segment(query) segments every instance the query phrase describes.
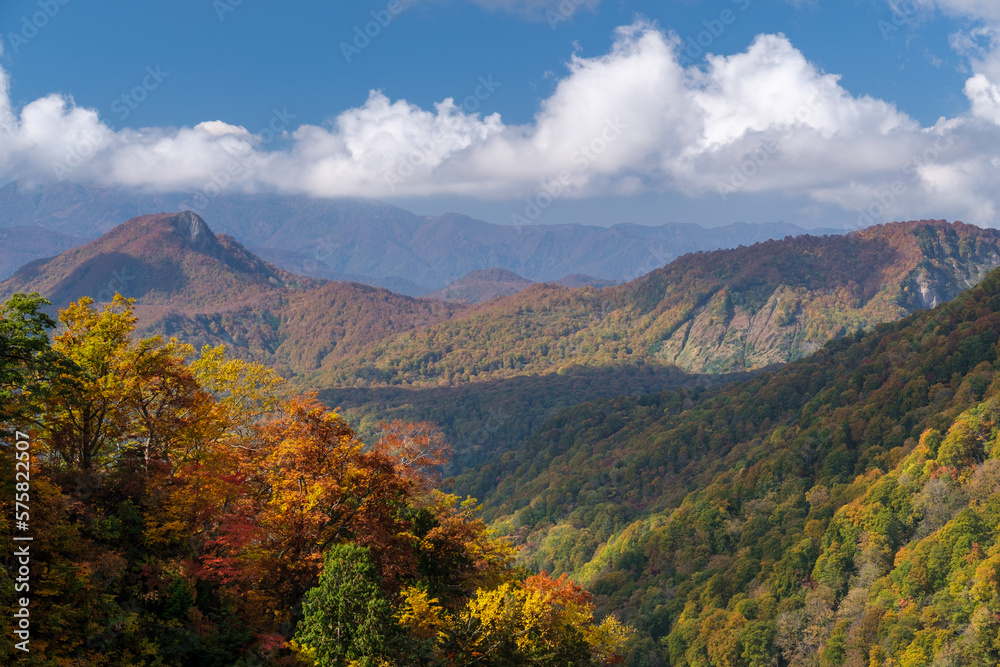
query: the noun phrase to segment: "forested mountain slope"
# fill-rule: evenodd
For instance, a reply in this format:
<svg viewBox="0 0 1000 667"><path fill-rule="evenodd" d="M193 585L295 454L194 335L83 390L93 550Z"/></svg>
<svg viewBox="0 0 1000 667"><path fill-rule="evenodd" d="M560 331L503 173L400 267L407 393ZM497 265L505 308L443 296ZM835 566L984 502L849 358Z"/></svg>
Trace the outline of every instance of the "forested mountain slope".
<svg viewBox="0 0 1000 667"><path fill-rule="evenodd" d="M432 424L394 422L368 443L360 440L344 419L309 396L288 396L278 375L261 365L226 358L221 347L198 352L181 343L133 337L136 319L128 301L120 297L99 308L87 297L59 311L59 327L39 309L46 303L36 295L19 294L0 305L0 433L8 444L0 448L0 468L13 473L0 483L0 535L20 546L0 557L0 604L13 611L2 621L0 664L176 667L362 665L602 665L617 663L633 632L613 618L595 619L592 596L572 581L517 568L510 544L490 534L474 501L437 491L435 469L449 450Z"/></svg>
<svg viewBox="0 0 1000 667"><path fill-rule="evenodd" d="M472 303L478 303L499 297L514 295L534 283L512 272L501 269L487 269L472 272L429 296L446 301L454 301Z"/></svg>
<svg viewBox="0 0 1000 667"><path fill-rule="evenodd" d="M788 238L725 251L687 255L630 283L598 289L539 284L471 308L412 298L351 283L329 284L285 272L258 258L229 236L213 234L202 219L190 212L134 218L89 244L28 265L0 285L0 295L37 290L60 307L85 294L106 301L117 292L136 299L141 328L207 343L225 342L235 353L279 365L286 373L307 376L311 387L380 386L435 386L625 365L677 366L691 373L723 373L757 369L803 357L830 339L948 300L1000 263L1000 232L944 221L893 223L842 236ZM493 269L459 284L471 301L487 298L497 280L512 282L511 273Z"/></svg>
<svg viewBox="0 0 1000 667"><path fill-rule="evenodd" d="M709 665L869 665L985 665L1000 662L1000 591L997 451L1000 370L1000 274L998 270L948 304L830 343L808 358L742 383L706 393L682 391L590 403L563 412L520 446L455 481L457 491L482 494L495 527L526 544L532 564L556 573L570 572L594 591L602 611L618 611L646 634L632 664Z"/></svg>
<svg viewBox="0 0 1000 667"><path fill-rule="evenodd" d="M0 299L17 292L39 292L60 308L83 296L109 302L116 293L135 299L140 331L178 337L194 345L225 343L235 355L267 362L287 375L312 372L326 360L331 364L384 337L449 319L460 307L433 300L420 300L357 283L330 283L288 273L260 259L228 235L216 235L198 215L188 212L141 216L125 222L94 241L51 258L29 263L0 285Z"/></svg>
<svg viewBox="0 0 1000 667"><path fill-rule="evenodd" d="M518 294L473 307L410 297L355 283L327 283L289 274L256 257L227 235L216 236L198 216L188 213L145 216L129 221L87 245L26 267L0 286L0 293L37 290L60 306L85 294L107 301L116 291L135 299L140 331L177 337L196 346L224 343L236 356L268 363L304 390L319 390L331 406L341 406L366 435L386 417L438 420L454 447L456 472L520 441L558 410L585 401L682 387L711 387L730 379L724 375L800 357L832 336L899 317L911 310L949 297L975 280L1000 257L996 231L943 222L897 223L842 237L799 237L727 251L689 255L631 283L599 289L537 284Z"/></svg>
<svg viewBox="0 0 1000 667"><path fill-rule="evenodd" d="M618 364L672 364L692 373L717 373L756 369L801 358L831 339L946 301L975 284L1000 261L1000 232L942 220L886 224L843 236L787 238L735 249L687 255L630 283L601 289L570 290L551 284L534 285L515 295L466 310L451 319L371 346L348 362L327 368L317 382L339 387L362 377L370 384L448 384L555 372L577 366L604 366Z"/></svg>
<svg viewBox="0 0 1000 667"><path fill-rule="evenodd" d="M997 544L1000 478L995 465L1000 384L1000 268L965 293L1000 259L998 232L938 221L891 224L840 237L804 237L682 258L624 286L572 289L545 284L471 308L350 283L323 283L277 270L189 213L143 216L90 244L23 268L0 287L8 292L39 289L59 304L84 294L120 291L137 299L136 314L144 328L197 344L225 342L241 355L266 360L332 405L343 405L369 442L377 441L376 419L439 420L457 448L455 470L478 466L453 480L451 489L484 498L494 527L527 548L527 564L556 574L569 573L593 590L599 613L617 612L642 633L628 654L631 664L712 665L996 664L1000 659L1000 548ZM191 352L169 345L155 356L190 389L190 406L207 406L216 378L202 391L190 376ZM798 358L786 367L728 386L685 375L674 363L701 370L743 369ZM119 363L145 359L128 332L134 320L118 300L103 317L121 319ZM130 465L159 475L142 449L154 441L125 433ZM142 526L113 487L100 511ZM66 324L86 329L101 321L87 303L72 308ZM87 546L89 563L120 540L112 526ZM210 416L182 404L176 419L206 418L196 439L214 442ZM86 410L106 381L89 394L68 383L59 391L78 391L72 409ZM173 534L167 568L183 561L187 534ZM55 452L70 468L90 469L91 460L70 449ZM156 494L169 475L134 497L158 513ZM300 590L271 600L291 619ZM30 408L61 420L64 399ZM122 372L157 371L143 381L155 384L158 370L137 362ZM173 613L156 608L144 622L151 627ZM152 554L161 535L144 536L141 548ZM87 604L98 605L100 582L90 584ZM34 396L5 387L8 403ZM276 483L288 480L278 459L272 462ZM111 578L134 587L139 579L117 574ZM122 462L104 451L109 471ZM212 367L215 352L205 351L201 363ZM908 315L959 294L952 302ZM611 397L666 388L676 391ZM219 620L232 614L205 608ZM72 352L86 363L88 348ZM122 588L117 607L132 594Z"/></svg>
<svg viewBox="0 0 1000 667"><path fill-rule="evenodd" d="M59 308L85 295L108 301L118 292L141 301L144 306L164 306L186 311L225 309L271 300L282 291L317 285L315 281L285 272L265 262L246 250L231 237L215 235L201 218L191 212L140 216L118 226L98 239L49 259L41 259L24 266L0 285L0 294L6 296L15 292L41 292Z"/></svg>
<svg viewBox="0 0 1000 667"><path fill-rule="evenodd" d="M419 299L393 293L386 289L350 282L330 282L309 289L286 291L278 302L261 301L236 311L195 314L175 312L150 331L181 338L195 344L225 344L237 354L266 362L288 376L311 374L325 364L333 365L343 361L376 341L447 320L462 308L462 304L453 304L431 299Z"/></svg>

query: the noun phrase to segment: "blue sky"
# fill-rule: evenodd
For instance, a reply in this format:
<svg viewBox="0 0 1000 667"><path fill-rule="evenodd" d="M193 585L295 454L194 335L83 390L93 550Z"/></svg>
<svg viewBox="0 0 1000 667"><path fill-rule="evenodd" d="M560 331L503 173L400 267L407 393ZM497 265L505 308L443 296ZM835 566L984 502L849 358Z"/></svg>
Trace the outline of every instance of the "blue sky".
<svg viewBox="0 0 1000 667"><path fill-rule="evenodd" d="M351 3L178 0L169 3L144 1L6 0L0 7L4 49L0 65L8 90L0 101L0 180L95 182L190 192L208 199L219 189L270 190L319 196L367 195L429 214L455 210L499 223L559 223L787 221L810 225L854 226L896 218L960 218L983 225L999 225L993 185L1000 147L1000 61L996 48L1000 11L988 0L673 0L659 3L604 0L401 0Z"/></svg>

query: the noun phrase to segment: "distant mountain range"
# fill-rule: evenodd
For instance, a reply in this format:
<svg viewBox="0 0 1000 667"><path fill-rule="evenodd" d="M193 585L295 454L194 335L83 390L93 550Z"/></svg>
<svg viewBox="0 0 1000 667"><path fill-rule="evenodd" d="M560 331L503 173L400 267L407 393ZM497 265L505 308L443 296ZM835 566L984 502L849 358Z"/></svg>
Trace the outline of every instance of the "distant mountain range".
<svg viewBox="0 0 1000 667"><path fill-rule="evenodd" d="M556 281L576 273L611 282L625 282L660 267L684 253L748 245L765 240L803 234L808 230L788 223L737 224L707 229L691 223L646 226L624 223L605 228L579 225L523 226L495 225L454 213L433 217L420 216L390 205L364 199L322 199L264 194L225 194L201 201L183 193L152 194L118 188L100 188L69 184L35 187L15 182L0 188L0 232L15 227L38 227L60 233L47 238L44 234L32 248L18 248L0 242L0 279L9 276L19 262L55 255L66 249L69 237L93 240L125 220L144 214L193 209L217 231L231 236L257 255L285 271L321 278L382 286L402 294L421 297L446 287L473 271L504 268L534 282Z"/></svg>
<svg viewBox="0 0 1000 667"><path fill-rule="evenodd" d="M804 357L831 339L946 302L1000 264L1000 231L941 221L894 223L842 236L804 236L729 250L690 254L633 281L617 286L568 288L554 283L538 284L504 269L477 270L431 298L418 299L357 283L327 281L293 274L262 260L229 235L216 235L198 215L187 212L139 216L84 245L51 258L28 263L0 285L0 295L38 290L60 308L84 294L106 302L117 292L137 300L141 328L205 343L225 343L239 353L276 364L290 374L309 377L313 386L445 385L559 372L568 368L647 364L678 367L691 373L723 373L747 371ZM577 275L569 280L585 284L589 279Z"/></svg>
<svg viewBox="0 0 1000 667"><path fill-rule="evenodd" d="M0 280L10 276L21 266L39 258L52 256L87 242L86 238L65 234L52 229L35 226L14 226L0 229Z"/></svg>

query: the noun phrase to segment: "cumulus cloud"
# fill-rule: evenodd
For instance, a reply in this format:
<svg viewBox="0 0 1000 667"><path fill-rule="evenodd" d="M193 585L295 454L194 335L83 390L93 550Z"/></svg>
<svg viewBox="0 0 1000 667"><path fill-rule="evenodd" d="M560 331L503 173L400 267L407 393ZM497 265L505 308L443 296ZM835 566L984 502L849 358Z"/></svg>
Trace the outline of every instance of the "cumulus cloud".
<svg viewBox="0 0 1000 667"><path fill-rule="evenodd" d="M324 125L295 125L278 109L269 127L255 132L214 119L192 127L111 130L94 111L76 106L70 98L52 95L15 110L8 97L6 73L0 68L0 177L41 181L59 179L191 192L203 199L223 190L273 191L321 196L404 196L459 195L493 199L580 197L660 191L729 198L745 193L805 195L821 206L849 212L863 223L903 217L952 217L982 224L998 223L998 198L994 185L1000 169L1000 131L989 105L1000 104L1000 95L989 77L969 79L970 114L924 127L890 103L844 90L837 76L821 71L782 35L761 35L742 53L709 56L703 66L682 66L678 38L642 21L618 29L612 50L598 57L572 56L552 95L543 101L531 123L507 125L498 114L482 116L448 98L428 110L374 91L360 107L344 111ZM504 83L483 78L457 97L488 96Z"/></svg>

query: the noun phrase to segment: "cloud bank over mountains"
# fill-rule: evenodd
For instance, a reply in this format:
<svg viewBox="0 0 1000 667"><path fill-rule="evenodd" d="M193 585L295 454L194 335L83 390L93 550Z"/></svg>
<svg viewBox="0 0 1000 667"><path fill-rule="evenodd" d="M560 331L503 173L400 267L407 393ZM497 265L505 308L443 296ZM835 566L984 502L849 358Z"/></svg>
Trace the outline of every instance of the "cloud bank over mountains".
<svg viewBox="0 0 1000 667"><path fill-rule="evenodd" d="M1000 41L1000 7L985 0L911 0L921 11L937 9L978 21L973 28L953 36L953 46L968 57L972 72L965 88L970 104L967 114L924 127L889 102L845 91L836 75L822 72L782 34L761 34L743 53L710 56L702 66L684 66L684 43L643 19L617 29L612 50L598 57L571 56L564 76L528 125L507 125L498 114L481 116L460 99L467 92L482 99L505 84L485 76L464 94L424 109L374 90L362 106L344 111L321 126L298 123L282 109L275 109L269 128L242 128L217 120L180 128L112 129L95 110L77 106L72 99L54 93L15 109L9 97L8 74L0 67L0 178L44 182L64 180L188 192L209 198L219 191L272 191L320 196L412 197L450 195L497 199L626 195L654 191L729 198L742 193L805 196L817 206L843 211L863 225L893 217L950 217L988 226L1000 220Z"/></svg>

